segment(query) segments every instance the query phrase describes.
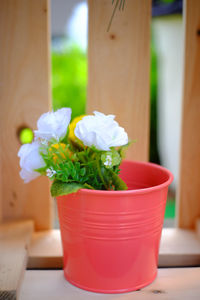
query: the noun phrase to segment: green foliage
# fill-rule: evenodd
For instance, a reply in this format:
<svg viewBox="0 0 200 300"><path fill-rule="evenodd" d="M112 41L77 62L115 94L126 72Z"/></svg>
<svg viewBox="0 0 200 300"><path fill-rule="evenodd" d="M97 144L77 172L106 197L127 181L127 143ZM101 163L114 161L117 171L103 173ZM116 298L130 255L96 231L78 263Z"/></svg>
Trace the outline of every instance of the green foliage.
<svg viewBox="0 0 200 300"><path fill-rule="evenodd" d="M87 63L86 54L76 47L74 46L70 48L67 48L61 52L52 51L52 85L53 105L53 109L56 110L63 107L71 107L72 111L72 118L73 118L79 115L85 114L86 98L87 69Z"/></svg>
<svg viewBox="0 0 200 300"><path fill-rule="evenodd" d="M127 190L128 187L127 186L125 182L112 170L109 171L112 178L113 185L115 186L115 190Z"/></svg>
<svg viewBox="0 0 200 300"><path fill-rule="evenodd" d="M79 189L84 188L84 185L83 185L76 183L67 183L58 181L54 181L51 187L51 193L52 197L55 197L77 192Z"/></svg>
<svg viewBox="0 0 200 300"><path fill-rule="evenodd" d="M118 154L117 150L113 149L111 151L103 152L103 154L101 154L101 161L103 162L107 169L113 168L112 167L120 164L121 162L121 157L119 153Z"/></svg>
<svg viewBox="0 0 200 300"><path fill-rule="evenodd" d="M85 147L81 149L79 148L75 148L73 144L69 144L60 143L54 144L55 141L49 143L48 147L46 146L41 147L41 151L40 152L46 164L46 168L38 169L37 171L44 175L47 174L54 182L52 186L52 196L62 195L74 192L81 188L85 188L99 190L123 190L127 189L127 186L119 176L120 171L119 166L121 162L121 155L114 149L107 152L97 150L94 148ZM108 169L103 158L105 153L111 157L111 165Z"/></svg>

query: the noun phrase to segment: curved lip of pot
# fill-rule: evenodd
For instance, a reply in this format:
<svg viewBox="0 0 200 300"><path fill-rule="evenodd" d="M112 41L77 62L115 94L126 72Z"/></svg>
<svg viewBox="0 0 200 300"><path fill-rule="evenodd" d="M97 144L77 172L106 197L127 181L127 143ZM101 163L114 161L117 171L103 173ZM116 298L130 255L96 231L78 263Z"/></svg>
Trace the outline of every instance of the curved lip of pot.
<svg viewBox="0 0 200 300"><path fill-rule="evenodd" d="M167 176L168 174L168 179L164 182L160 184L150 187L137 189L131 190L116 191L100 190L81 189L76 193L80 193L85 195L89 194L93 194L101 196L106 195L115 196L119 195L120 196L130 195L143 194L160 190L170 185L172 182L174 178L173 174L167 169L161 166L154 163L148 162L137 161L129 160L124 160L124 162L128 163L132 163L140 165L150 166L154 168L155 171L155 169L163 171Z"/></svg>

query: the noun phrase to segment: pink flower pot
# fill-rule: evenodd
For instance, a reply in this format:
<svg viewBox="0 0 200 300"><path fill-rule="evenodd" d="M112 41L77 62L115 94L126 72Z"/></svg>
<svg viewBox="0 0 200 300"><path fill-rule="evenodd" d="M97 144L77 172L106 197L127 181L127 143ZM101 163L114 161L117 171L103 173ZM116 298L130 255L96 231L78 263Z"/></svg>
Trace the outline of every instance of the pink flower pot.
<svg viewBox="0 0 200 300"><path fill-rule="evenodd" d="M139 289L151 283L155 278L157 274L157 269L159 246L163 222L168 188L173 179L172 174L164 168L154 164L141 162L127 161L122 162L120 177L127 183L129 190L125 191L103 191L82 189L76 193L64 196L57 197L57 201L62 241L64 257L64 274L66 279L73 284L79 287L90 291L106 293L118 293L131 291Z"/></svg>

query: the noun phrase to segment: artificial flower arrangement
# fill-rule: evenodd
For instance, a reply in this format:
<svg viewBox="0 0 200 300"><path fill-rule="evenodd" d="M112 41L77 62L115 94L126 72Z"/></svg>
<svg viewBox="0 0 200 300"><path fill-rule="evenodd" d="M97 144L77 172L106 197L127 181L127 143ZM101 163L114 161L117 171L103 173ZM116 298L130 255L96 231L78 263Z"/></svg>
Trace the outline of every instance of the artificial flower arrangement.
<svg viewBox="0 0 200 300"><path fill-rule="evenodd" d="M63 252L63 268L65 278L74 285L87 290L106 293L118 293L140 289L150 283L155 279L157 272L158 254L168 187L173 179L173 175L163 167L148 162L128 161L124 160L121 165L125 150L129 144L127 133L115 120L113 115L108 115L95 111L93 115L81 116L74 119L70 124L71 114L71 108L63 108L57 111L45 113L38 119L34 141L30 144L22 145L19 153L21 170L20 174L26 183L41 175L46 175L52 180L51 193L57 200L58 211ZM128 183L129 191L125 182L122 178Z"/></svg>
<svg viewBox="0 0 200 300"><path fill-rule="evenodd" d="M71 116L71 108L62 108L56 111L44 113L38 120L37 125L38 129L34 131L34 141L30 144L26 144L22 145L18 153L21 168L20 175L26 184L41 175L47 175L53 182L51 188L51 194L55 197L76 192L81 188L97 190L126 190L127 186L123 180L119 177L120 168L119 167L124 155L124 151L129 144L128 136L124 129L114 120L115 115L108 115L95 111L93 115L85 115L75 118L70 124Z"/></svg>

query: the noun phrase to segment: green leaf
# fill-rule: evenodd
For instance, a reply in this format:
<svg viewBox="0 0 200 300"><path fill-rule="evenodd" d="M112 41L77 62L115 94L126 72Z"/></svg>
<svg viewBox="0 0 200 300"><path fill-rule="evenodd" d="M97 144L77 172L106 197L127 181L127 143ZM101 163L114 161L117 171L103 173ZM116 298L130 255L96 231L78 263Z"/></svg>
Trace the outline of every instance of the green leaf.
<svg viewBox="0 0 200 300"><path fill-rule="evenodd" d="M86 168L84 167L80 169L80 176L83 176L81 177L85 176L86 172Z"/></svg>
<svg viewBox="0 0 200 300"><path fill-rule="evenodd" d="M112 151L112 162L113 166L119 165L121 162L121 158L118 152L114 149Z"/></svg>
<svg viewBox="0 0 200 300"><path fill-rule="evenodd" d="M115 190L127 190L128 188L126 184L116 173L111 170L109 170L110 173L112 177L112 182L115 187Z"/></svg>
<svg viewBox="0 0 200 300"><path fill-rule="evenodd" d="M136 140L132 140L130 141L125 145L118 148L118 152L123 160L125 157L126 151L130 145L136 142Z"/></svg>
<svg viewBox="0 0 200 300"><path fill-rule="evenodd" d="M107 169L113 168L112 167L120 164L121 162L121 157L119 153L114 149L113 149L110 151L104 152L101 156L101 160Z"/></svg>
<svg viewBox="0 0 200 300"><path fill-rule="evenodd" d="M55 181L54 181L51 187L51 193L52 197L55 197L69 194L74 193L75 193L80 189L86 187L82 184L73 182L71 183L62 182L57 180Z"/></svg>
<svg viewBox="0 0 200 300"><path fill-rule="evenodd" d="M47 166L33 170L41 174L42 175L46 175L46 172Z"/></svg>
<svg viewBox="0 0 200 300"><path fill-rule="evenodd" d="M90 185L86 183L84 184L84 188L89 189L95 190L95 188Z"/></svg>

